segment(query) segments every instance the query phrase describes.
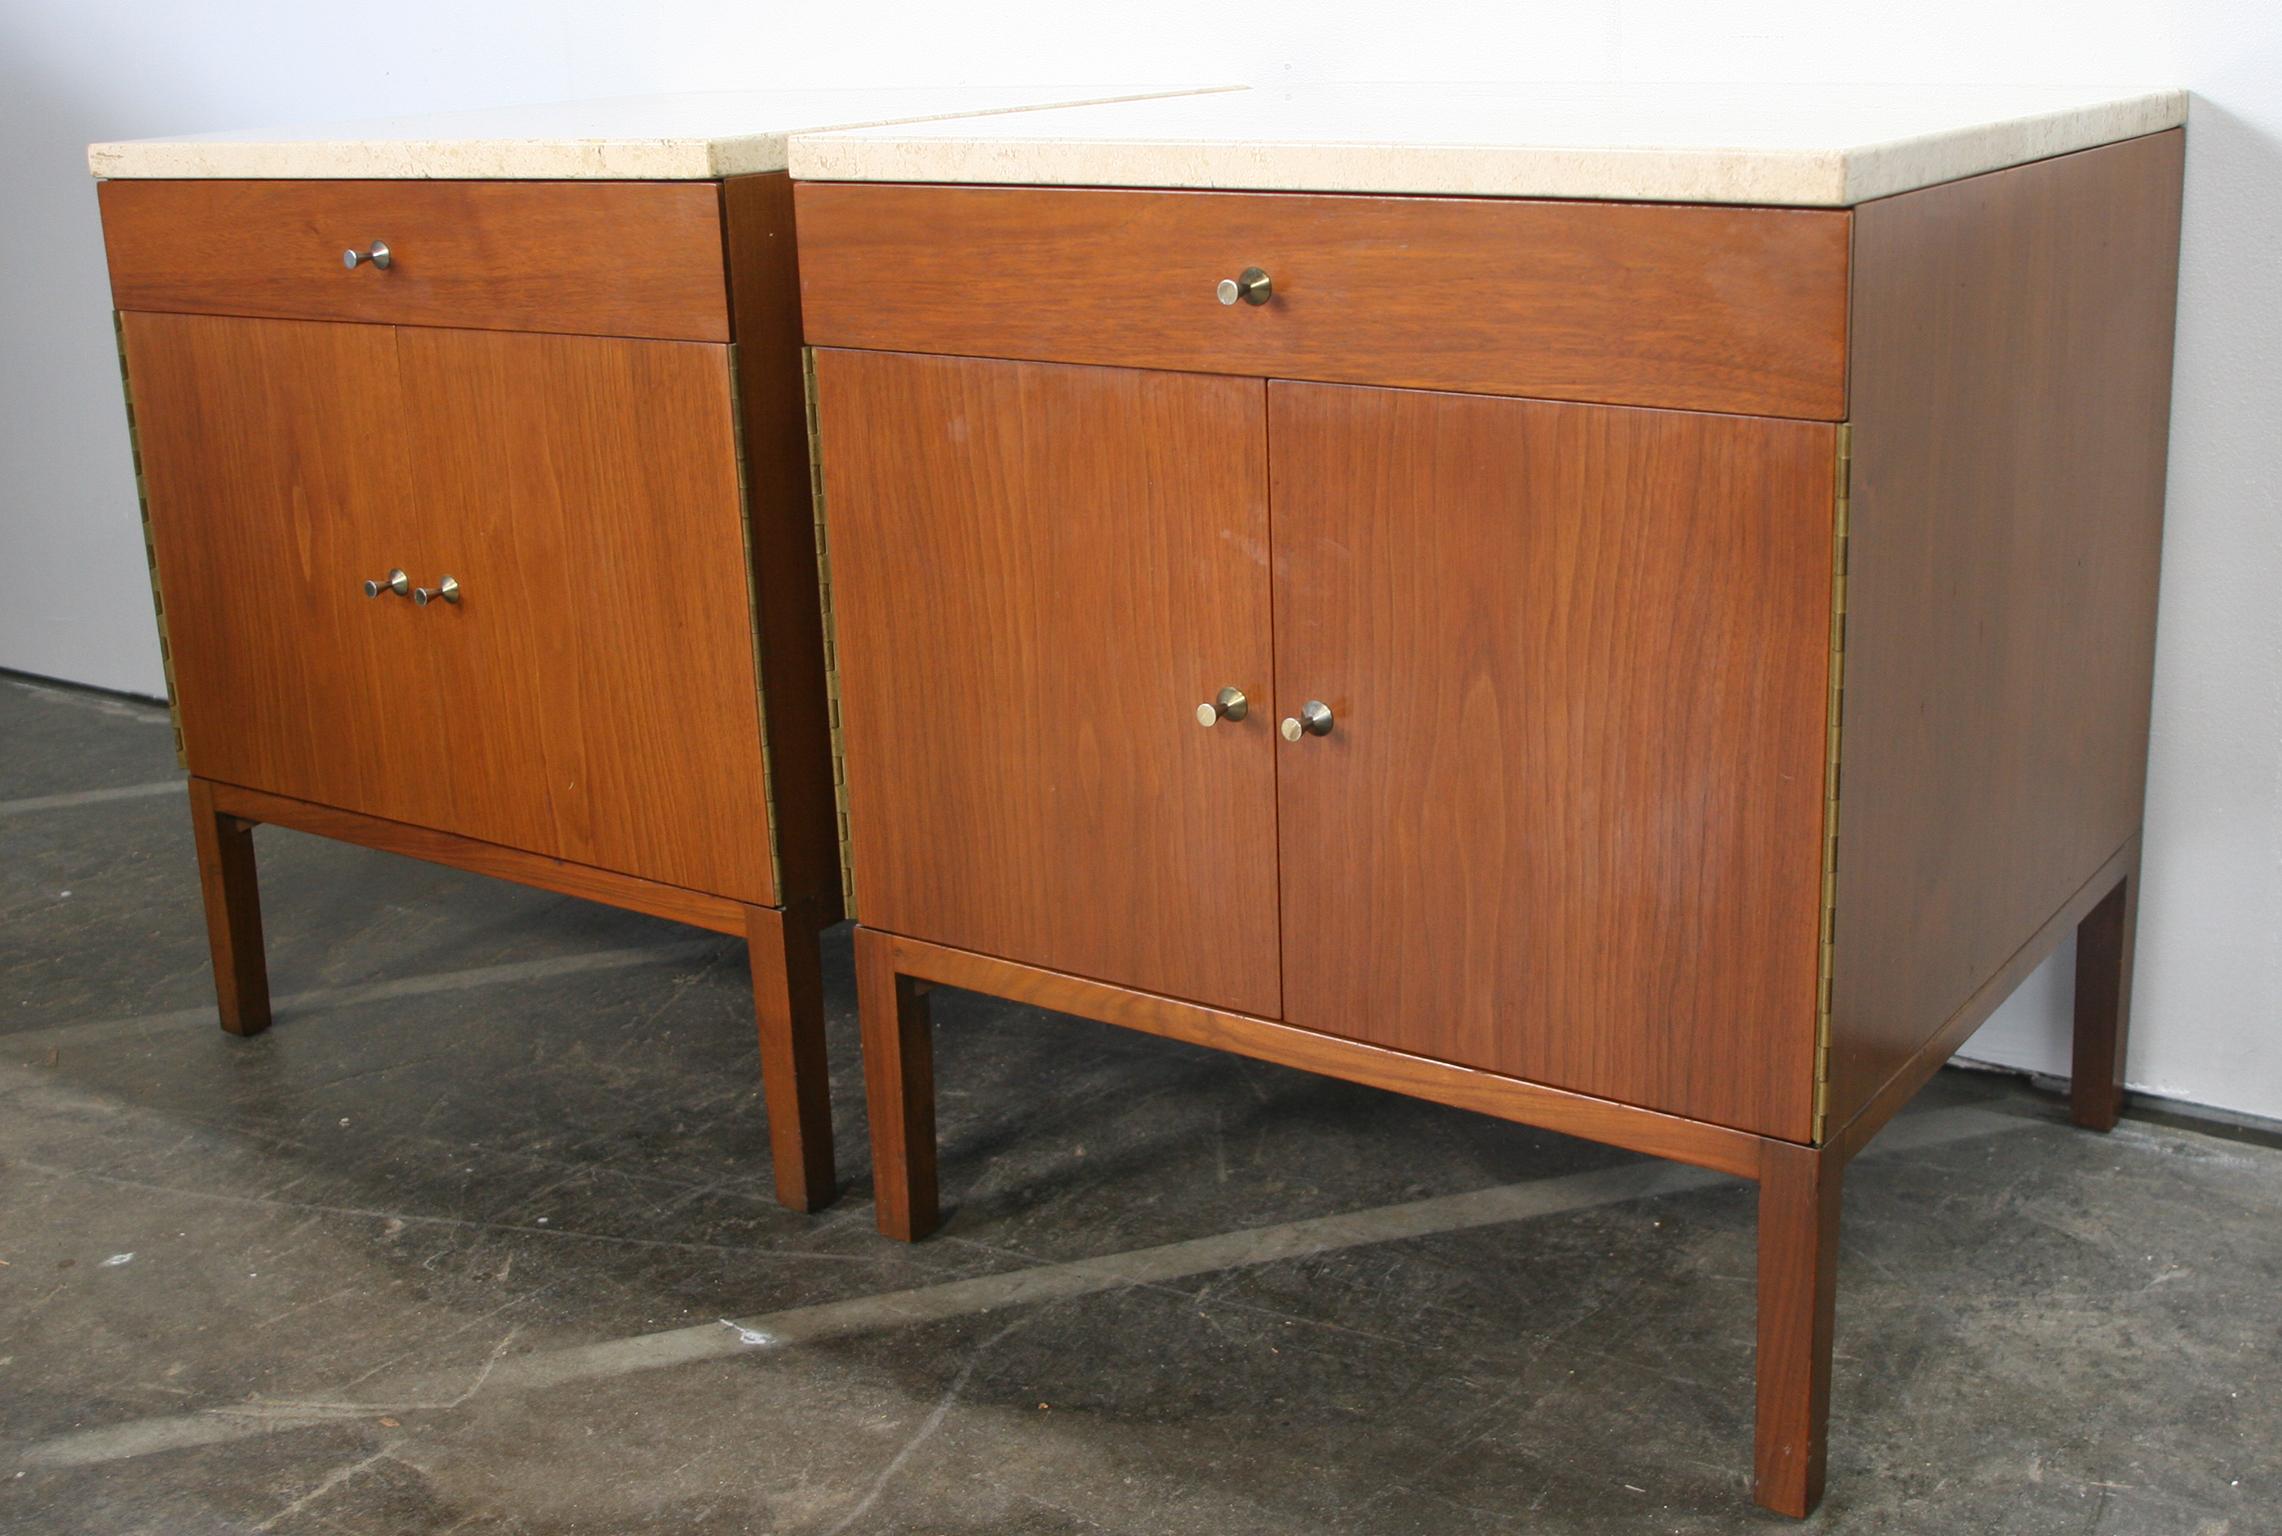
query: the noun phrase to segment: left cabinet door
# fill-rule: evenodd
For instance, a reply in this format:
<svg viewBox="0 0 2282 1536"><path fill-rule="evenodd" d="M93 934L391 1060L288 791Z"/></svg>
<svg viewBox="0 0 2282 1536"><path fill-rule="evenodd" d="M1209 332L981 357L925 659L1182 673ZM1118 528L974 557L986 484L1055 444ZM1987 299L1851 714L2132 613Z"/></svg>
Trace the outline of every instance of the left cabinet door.
<svg viewBox="0 0 2282 1536"><path fill-rule="evenodd" d="M817 383L859 920L869 927L1120 985L1272 1017L1278 1007L1273 723L1263 704L1270 668L1266 391L1259 379L833 350L817 353ZM1239 719L1212 710L1223 687L1251 696Z"/></svg>
<svg viewBox="0 0 2282 1536"><path fill-rule="evenodd" d="M408 444L396 396L396 333L387 327L130 312L121 318L140 459L164 606L188 766L205 777L394 819L415 820L434 776L435 742L390 717L393 702L417 691L421 616L405 596L365 597L362 583L414 562L413 533L402 518Z"/></svg>

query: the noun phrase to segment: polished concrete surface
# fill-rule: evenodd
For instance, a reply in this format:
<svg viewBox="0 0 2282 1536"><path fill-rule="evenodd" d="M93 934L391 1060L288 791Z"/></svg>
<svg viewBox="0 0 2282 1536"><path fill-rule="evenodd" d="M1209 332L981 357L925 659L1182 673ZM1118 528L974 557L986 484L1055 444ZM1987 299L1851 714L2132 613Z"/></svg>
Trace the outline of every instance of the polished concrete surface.
<svg viewBox="0 0 2282 1536"><path fill-rule="evenodd" d="M846 930L827 939L842 1201L815 1219L773 1205L742 946L677 926L271 829L258 834L278 1025L250 1042L215 1029L187 817L162 711L0 677L0 1532L1123 1533L1914 1531L2245 1536L2282 1527L2282 1149L2138 1120L2103 1138L2070 1129L2055 1100L2009 1080L1948 1073L1848 1172L1829 1499L1803 1528L1749 1505L1754 1204L1748 1186L1559 1137L977 997L937 1003L946 1231L910 1248L873 1233Z"/></svg>

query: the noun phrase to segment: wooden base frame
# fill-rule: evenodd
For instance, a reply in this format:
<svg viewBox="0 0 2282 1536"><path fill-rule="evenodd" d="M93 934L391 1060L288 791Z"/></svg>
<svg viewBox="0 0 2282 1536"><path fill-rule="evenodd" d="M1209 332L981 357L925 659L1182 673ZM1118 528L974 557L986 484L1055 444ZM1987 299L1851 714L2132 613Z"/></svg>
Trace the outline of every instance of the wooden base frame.
<svg viewBox="0 0 2282 1536"><path fill-rule="evenodd" d="M805 903L790 909L757 906L449 834L193 777L188 788L221 1027L235 1036L257 1035L272 1023L251 829L258 824L272 824L669 918L746 939L748 945L777 1197L788 1208L809 1213L832 1203L836 1188L818 936L837 916Z"/></svg>
<svg viewBox="0 0 2282 1536"><path fill-rule="evenodd" d="M1800 1519L1816 1508L1824 1485L1842 1186L1845 1166L2073 926L2078 928L2075 1119L2101 1130L2115 1123L2128 1010L2139 854L2136 834L1957 1015L1929 1036L1921 1050L1852 1121L1819 1145L1803 1145L1676 1117L862 927L855 932L855 957L879 1229L899 1241L925 1237L939 1222L932 1037L925 990L933 983L958 987L1404 1093L1737 1175L1760 1186L1754 1494L1760 1505Z"/></svg>

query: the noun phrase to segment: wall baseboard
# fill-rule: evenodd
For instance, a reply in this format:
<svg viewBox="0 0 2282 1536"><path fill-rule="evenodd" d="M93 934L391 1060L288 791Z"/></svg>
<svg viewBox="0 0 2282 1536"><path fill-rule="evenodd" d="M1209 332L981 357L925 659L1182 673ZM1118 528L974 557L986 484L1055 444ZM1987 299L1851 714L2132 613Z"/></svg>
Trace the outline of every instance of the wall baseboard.
<svg viewBox="0 0 2282 1536"><path fill-rule="evenodd" d="M2282 1149L2282 1120L2133 1089L2127 1086L2123 1114L2126 1119L2214 1136L2222 1139ZM1958 1056L1948 1064L1964 1070L2019 1079L2040 1092L2066 1099L2070 1080L2062 1076Z"/></svg>
<svg viewBox="0 0 2282 1536"><path fill-rule="evenodd" d="M0 666L0 680L15 683L28 688L110 699L132 704L153 706L164 711L168 703L163 695L155 696L134 691L110 689L65 679Z"/></svg>

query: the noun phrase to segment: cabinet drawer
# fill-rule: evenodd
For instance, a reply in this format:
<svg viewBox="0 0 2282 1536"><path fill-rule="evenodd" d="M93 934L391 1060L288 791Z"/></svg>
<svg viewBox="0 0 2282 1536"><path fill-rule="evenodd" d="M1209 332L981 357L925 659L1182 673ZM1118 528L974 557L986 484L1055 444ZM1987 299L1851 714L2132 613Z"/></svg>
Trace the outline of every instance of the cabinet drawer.
<svg viewBox="0 0 2282 1536"><path fill-rule="evenodd" d="M805 332L813 345L1135 366L1835 420L1845 416L1844 360L1850 215L1841 211L1488 199L808 183L797 187ZM1216 288L1251 267L1269 274L1268 301L1220 303Z"/></svg>
<svg viewBox="0 0 2282 1536"><path fill-rule="evenodd" d="M714 183L265 181L129 181L108 181L99 188L115 306L125 309L710 341L730 339L718 191ZM390 266L344 266L345 250L368 250L376 240L388 246Z"/></svg>

